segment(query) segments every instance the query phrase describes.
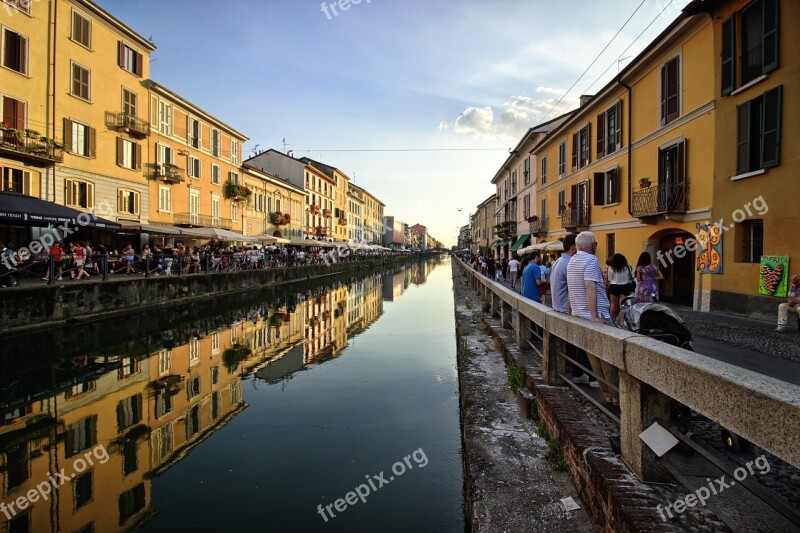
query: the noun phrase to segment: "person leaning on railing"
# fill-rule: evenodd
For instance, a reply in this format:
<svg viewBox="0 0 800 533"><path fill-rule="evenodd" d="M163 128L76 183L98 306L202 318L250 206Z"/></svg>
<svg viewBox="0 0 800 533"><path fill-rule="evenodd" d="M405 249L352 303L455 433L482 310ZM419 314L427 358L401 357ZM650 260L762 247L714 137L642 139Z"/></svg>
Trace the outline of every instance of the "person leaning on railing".
<svg viewBox="0 0 800 533"><path fill-rule="evenodd" d="M778 311L778 323L775 331L783 333L791 331L788 325L788 312L798 314L798 320L800 320L800 275L792 276L788 292L788 301L780 304Z"/></svg>

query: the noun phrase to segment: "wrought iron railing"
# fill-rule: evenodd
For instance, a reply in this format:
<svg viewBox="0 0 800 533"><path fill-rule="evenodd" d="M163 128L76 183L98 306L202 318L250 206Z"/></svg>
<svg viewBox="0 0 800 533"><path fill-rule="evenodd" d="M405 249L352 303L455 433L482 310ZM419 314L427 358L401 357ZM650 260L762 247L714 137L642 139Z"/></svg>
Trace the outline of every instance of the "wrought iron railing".
<svg viewBox="0 0 800 533"><path fill-rule="evenodd" d="M185 170L171 163L165 163L161 164L152 164L152 176L156 179L168 182L183 182L185 179Z"/></svg>
<svg viewBox="0 0 800 533"><path fill-rule="evenodd" d="M516 221L512 220L508 220L495 225L494 230L495 235L500 238L508 238L516 236L517 231L517 225Z"/></svg>
<svg viewBox="0 0 800 533"><path fill-rule="evenodd" d="M530 222L529 232L533 235L538 235L549 231L549 217L540 217L539 219L534 221Z"/></svg>
<svg viewBox="0 0 800 533"><path fill-rule="evenodd" d="M576 229L576 228L590 225L590 209L588 204L586 205L564 209L562 216L562 227L566 229Z"/></svg>
<svg viewBox="0 0 800 533"><path fill-rule="evenodd" d="M645 217L671 213L682 213L688 210L688 181L677 184L660 184L655 186L634 190L632 194L632 206L631 210L634 217Z"/></svg>
<svg viewBox="0 0 800 533"><path fill-rule="evenodd" d="M48 165L63 162L64 147L50 139L42 137L31 137L10 131L0 130L0 152L5 152L30 160Z"/></svg>
<svg viewBox="0 0 800 533"><path fill-rule="evenodd" d="M150 123L135 116L124 113L111 112L107 111L105 114L105 122L108 127L127 130L129 133L140 136L148 136L150 132Z"/></svg>
<svg viewBox="0 0 800 533"><path fill-rule="evenodd" d="M173 223L177 225L188 225L202 227L214 227L222 229L230 230L232 226L231 220L226 218L189 213L177 213L173 215Z"/></svg>

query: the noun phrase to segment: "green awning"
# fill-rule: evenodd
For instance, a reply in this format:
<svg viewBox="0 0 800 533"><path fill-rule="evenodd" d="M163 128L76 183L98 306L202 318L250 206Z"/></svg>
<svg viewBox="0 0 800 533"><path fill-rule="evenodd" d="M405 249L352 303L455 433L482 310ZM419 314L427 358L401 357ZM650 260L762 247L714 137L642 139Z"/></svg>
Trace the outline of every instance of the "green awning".
<svg viewBox="0 0 800 533"><path fill-rule="evenodd" d="M492 248L499 246L503 241L499 239L498 239L489 247Z"/></svg>
<svg viewBox="0 0 800 533"><path fill-rule="evenodd" d="M516 240L516 241L511 247L511 251L515 251L517 250L526 244L530 237L530 235L524 235L520 237Z"/></svg>

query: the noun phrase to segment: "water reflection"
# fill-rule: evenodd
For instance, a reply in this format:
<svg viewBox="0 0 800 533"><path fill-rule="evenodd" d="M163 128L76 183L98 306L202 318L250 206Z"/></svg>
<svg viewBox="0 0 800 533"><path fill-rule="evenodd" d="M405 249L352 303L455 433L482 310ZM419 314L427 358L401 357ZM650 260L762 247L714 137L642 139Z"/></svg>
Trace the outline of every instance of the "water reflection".
<svg viewBox="0 0 800 533"><path fill-rule="evenodd" d="M0 349L0 421L0 477L3 489L0 519L8 532L60 530L87 532L131 529L147 520L160 508L152 493L151 481L188 456L194 449L249 406L243 399L242 380L250 377L271 384L283 383L305 369L340 356L351 338L369 327L382 316L384 301L396 301L410 285L421 285L441 260L433 259L358 279L296 292L273 293L268 299L237 307L205 302L185 312L167 313L170 317L153 317L134 328L135 318L89 326L80 326L9 340ZM69 479L50 482L59 471Z"/></svg>

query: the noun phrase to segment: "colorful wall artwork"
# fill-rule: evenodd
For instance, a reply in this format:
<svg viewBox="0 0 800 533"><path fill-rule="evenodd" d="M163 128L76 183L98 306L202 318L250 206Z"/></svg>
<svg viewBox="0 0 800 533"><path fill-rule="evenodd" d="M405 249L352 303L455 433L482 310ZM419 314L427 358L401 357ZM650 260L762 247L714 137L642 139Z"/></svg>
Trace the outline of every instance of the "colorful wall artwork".
<svg viewBox="0 0 800 533"><path fill-rule="evenodd" d="M722 262L722 229L719 223L704 225L700 226L697 236L698 244L698 253L697 257L698 264L697 269L700 273L707 274L722 274L723 267Z"/></svg>
<svg viewBox="0 0 800 533"><path fill-rule="evenodd" d="M789 263L789 257L785 256L762 256L760 265L759 288L759 294L780 297L786 297L788 293Z"/></svg>

